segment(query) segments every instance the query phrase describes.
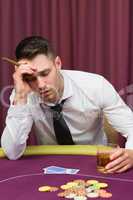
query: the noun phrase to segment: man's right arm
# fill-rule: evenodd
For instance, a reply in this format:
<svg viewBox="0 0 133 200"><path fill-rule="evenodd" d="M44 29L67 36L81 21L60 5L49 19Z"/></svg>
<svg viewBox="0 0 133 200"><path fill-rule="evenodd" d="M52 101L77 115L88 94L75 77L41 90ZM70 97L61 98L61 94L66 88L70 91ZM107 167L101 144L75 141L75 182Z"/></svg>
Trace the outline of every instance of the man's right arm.
<svg viewBox="0 0 133 200"><path fill-rule="evenodd" d="M14 160L19 158L23 153L26 147L26 142L30 131L32 127L33 122L32 117L30 113L30 108L28 104L23 104L22 101L23 101L22 98L19 102L19 105L17 102L16 105L11 105L8 111L6 119L6 126L3 132L1 139L1 144L4 151L9 159L13 159Z"/></svg>
<svg viewBox="0 0 133 200"><path fill-rule="evenodd" d="M8 111L6 119L6 126L3 132L1 140L1 144L4 151L9 159L18 159L23 153L26 147L26 142L30 131L32 127L33 122L30 110L30 106L27 102L28 98L28 96L32 90L32 89L29 83L25 81L23 81L23 76L25 73L30 75L34 73L33 72L30 65L29 65L28 61L21 61L19 67L15 66L15 71L13 75L14 82L14 86L15 90L12 94L10 99L11 101L11 105Z"/></svg>

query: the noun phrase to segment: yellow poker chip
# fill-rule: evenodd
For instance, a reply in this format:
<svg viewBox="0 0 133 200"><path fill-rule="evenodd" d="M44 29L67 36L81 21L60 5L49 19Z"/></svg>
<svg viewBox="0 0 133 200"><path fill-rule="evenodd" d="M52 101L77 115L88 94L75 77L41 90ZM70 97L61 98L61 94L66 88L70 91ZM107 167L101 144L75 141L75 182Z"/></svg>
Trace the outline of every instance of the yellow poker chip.
<svg viewBox="0 0 133 200"><path fill-rule="evenodd" d="M104 188L108 187L108 184L106 183L98 183L98 185L100 188Z"/></svg>
<svg viewBox="0 0 133 200"><path fill-rule="evenodd" d="M84 185L85 181L81 179L77 179L72 182L74 182L81 183L79 184L83 183Z"/></svg>
<svg viewBox="0 0 133 200"><path fill-rule="evenodd" d="M58 189L60 188L56 187L52 186L54 187L50 187L50 192L54 192L59 190Z"/></svg>
<svg viewBox="0 0 133 200"><path fill-rule="evenodd" d="M66 190L70 188L70 186L66 184L67 185L64 185L60 186L61 189Z"/></svg>
<svg viewBox="0 0 133 200"><path fill-rule="evenodd" d="M41 186L41 188L40 186L38 190L41 192L49 192L51 188L50 186Z"/></svg>
<svg viewBox="0 0 133 200"><path fill-rule="evenodd" d="M86 183L90 185L96 184L99 183L97 180L87 180Z"/></svg>
<svg viewBox="0 0 133 200"><path fill-rule="evenodd" d="M78 183L76 182L69 182L68 181L67 186L74 187L78 185Z"/></svg>

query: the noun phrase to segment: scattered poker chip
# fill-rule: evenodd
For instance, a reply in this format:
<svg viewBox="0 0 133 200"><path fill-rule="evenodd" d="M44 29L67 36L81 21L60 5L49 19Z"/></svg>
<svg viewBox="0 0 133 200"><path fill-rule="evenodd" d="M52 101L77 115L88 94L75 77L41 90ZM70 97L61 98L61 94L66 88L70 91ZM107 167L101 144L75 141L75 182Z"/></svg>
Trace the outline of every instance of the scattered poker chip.
<svg viewBox="0 0 133 200"><path fill-rule="evenodd" d="M65 197L65 193L63 192L61 192L56 195L59 197Z"/></svg>
<svg viewBox="0 0 133 200"><path fill-rule="evenodd" d="M99 197L99 194L96 192L91 192L87 194L87 197L91 198L95 198Z"/></svg>
<svg viewBox="0 0 133 200"><path fill-rule="evenodd" d="M40 186L38 190L41 192L49 192L51 188L50 186L41 186L41 188Z"/></svg>
<svg viewBox="0 0 133 200"><path fill-rule="evenodd" d="M81 188L79 189L78 189L76 193L78 197L79 196L85 196L86 195L86 191L85 188Z"/></svg>
<svg viewBox="0 0 133 200"><path fill-rule="evenodd" d="M87 200L87 197L83 196L78 196L74 197L74 200Z"/></svg>
<svg viewBox="0 0 133 200"><path fill-rule="evenodd" d="M108 184L106 183L99 183L97 184L101 187L99 188L104 188L108 187Z"/></svg>
<svg viewBox="0 0 133 200"><path fill-rule="evenodd" d="M53 192L58 191L59 188L57 187L50 187L50 192Z"/></svg>
<svg viewBox="0 0 133 200"><path fill-rule="evenodd" d="M78 185L85 185L85 183L86 185L85 180L79 179L72 181L78 183Z"/></svg>
<svg viewBox="0 0 133 200"><path fill-rule="evenodd" d="M100 183L96 183L96 184L90 186L94 189L92 190L98 190L102 187L100 187Z"/></svg>
<svg viewBox="0 0 133 200"><path fill-rule="evenodd" d="M86 190L87 193L89 193L93 191L95 189L92 187L87 187Z"/></svg>
<svg viewBox="0 0 133 200"><path fill-rule="evenodd" d="M72 182L85 182L85 180L81 179L77 179Z"/></svg>
<svg viewBox="0 0 133 200"><path fill-rule="evenodd" d="M104 189L100 189L99 191L98 189L99 194L105 193L108 192Z"/></svg>
<svg viewBox="0 0 133 200"><path fill-rule="evenodd" d="M77 195L73 193L69 193L71 194L65 196L65 198L66 198L70 199L75 197Z"/></svg>
<svg viewBox="0 0 133 200"><path fill-rule="evenodd" d="M92 185L98 183L98 181L96 180L87 180L86 183L90 185Z"/></svg>
<svg viewBox="0 0 133 200"><path fill-rule="evenodd" d="M103 198L108 198L112 197L112 193L108 192L104 192L106 193L101 193L99 196Z"/></svg>
<svg viewBox="0 0 133 200"><path fill-rule="evenodd" d="M70 188L72 186L70 186L66 184L67 185L64 185L60 186L61 189L66 190Z"/></svg>
<svg viewBox="0 0 133 200"><path fill-rule="evenodd" d="M65 185L72 187L77 186L79 184L76 182L69 182Z"/></svg>

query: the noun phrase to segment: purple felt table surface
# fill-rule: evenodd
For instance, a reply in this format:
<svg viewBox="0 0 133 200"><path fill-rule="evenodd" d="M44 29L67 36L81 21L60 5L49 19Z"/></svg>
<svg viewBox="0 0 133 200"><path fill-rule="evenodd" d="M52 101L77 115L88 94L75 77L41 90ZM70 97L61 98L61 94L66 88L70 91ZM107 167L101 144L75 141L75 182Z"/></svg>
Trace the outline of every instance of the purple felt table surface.
<svg viewBox="0 0 133 200"><path fill-rule="evenodd" d="M73 156L65 155L66 156L58 155L54 156L47 155L49 156L44 156L36 156L24 157L16 161L7 160L6 158L0 160L0 199L3 200L51 200L64 199L57 196L57 192L39 192L38 189L41 186L45 185L56 186L60 186L70 181L78 179L82 179L86 180L91 179L95 179L101 182L105 182L109 184L108 191L112 192L113 196L108 199L113 200L133 200L133 170L120 174L102 174L96 171L96 156L76 156L78 155ZM69 168L77 168L81 170L75 175L62 175L52 174L47 175L43 174L43 167L53 166L54 165ZM96 198L99 199L104 199L102 198Z"/></svg>

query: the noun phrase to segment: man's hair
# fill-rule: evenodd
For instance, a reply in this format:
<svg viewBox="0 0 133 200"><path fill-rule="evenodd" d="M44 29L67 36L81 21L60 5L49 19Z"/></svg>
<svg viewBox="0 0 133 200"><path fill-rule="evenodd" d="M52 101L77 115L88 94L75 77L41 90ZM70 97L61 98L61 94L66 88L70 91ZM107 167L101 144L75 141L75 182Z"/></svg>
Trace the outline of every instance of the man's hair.
<svg viewBox="0 0 133 200"><path fill-rule="evenodd" d="M54 58L56 57L55 53L51 45L48 40L40 36L29 36L31 37L27 37L21 41L20 42L17 46L16 49L15 53L16 55L17 60L24 59L22 58L33 59L36 55L43 54L47 56L47 57Z"/></svg>

